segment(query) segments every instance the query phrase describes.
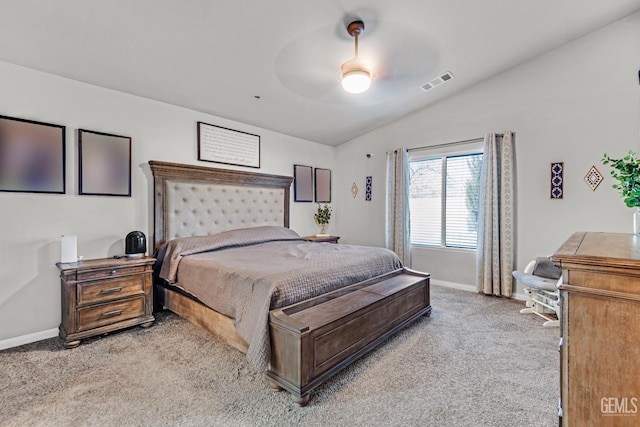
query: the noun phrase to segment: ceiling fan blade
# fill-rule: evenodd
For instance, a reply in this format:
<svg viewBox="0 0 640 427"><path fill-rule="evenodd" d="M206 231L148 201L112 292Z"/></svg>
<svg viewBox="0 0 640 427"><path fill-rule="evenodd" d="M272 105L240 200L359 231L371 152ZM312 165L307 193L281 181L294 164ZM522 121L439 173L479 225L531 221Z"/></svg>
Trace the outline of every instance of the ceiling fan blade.
<svg viewBox="0 0 640 427"><path fill-rule="evenodd" d="M367 105L384 102L403 93L409 93L432 78L438 64L438 55L433 40L422 31L402 24L374 21L365 24L365 29L359 40L359 57L372 68L372 84L369 90L362 94L345 96L340 84L340 65L354 56L354 38L347 34L346 29L322 27L309 32L291 41L278 54L273 64L277 78L288 89L301 96L323 102L336 103L348 102L357 105Z"/></svg>

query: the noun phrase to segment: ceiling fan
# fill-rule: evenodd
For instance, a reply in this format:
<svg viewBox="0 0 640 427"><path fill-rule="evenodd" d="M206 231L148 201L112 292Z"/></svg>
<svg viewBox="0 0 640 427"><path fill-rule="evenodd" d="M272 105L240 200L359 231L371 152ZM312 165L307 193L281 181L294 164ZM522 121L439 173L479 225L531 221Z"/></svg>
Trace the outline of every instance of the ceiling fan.
<svg viewBox="0 0 640 427"><path fill-rule="evenodd" d="M370 87L371 81L371 72L369 68L358 56L358 38L366 28L362 20L356 20L347 25L347 31L349 35L355 38L355 56L341 65L341 73L342 77L341 81L343 89L347 92L353 94L358 94L364 92Z"/></svg>
<svg viewBox="0 0 640 427"><path fill-rule="evenodd" d="M336 104L365 106L394 101L401 102L414 93L420 93L420 86L432 77L438 62L437 43L423 29L394 21L366 20L353 15L339 23L319 26L292 39L279 50L274 63L275 74L281 84L293 93L315 101ZM359 95L354 96L345 89L351 81L360 82ZM365 28L366 21L366 45L359 42ZM347 51L345 41L350 44Z"/></svg>

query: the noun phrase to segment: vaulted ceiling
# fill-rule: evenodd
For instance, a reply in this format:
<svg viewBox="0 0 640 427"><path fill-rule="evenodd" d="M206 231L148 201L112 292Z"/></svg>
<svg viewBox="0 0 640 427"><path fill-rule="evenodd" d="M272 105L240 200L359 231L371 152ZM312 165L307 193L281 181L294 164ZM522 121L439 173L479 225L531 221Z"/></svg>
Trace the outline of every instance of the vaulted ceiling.
<svg viewBox="0 0 640 427"><path fill-rule="evenodd" d="M320 0L107 0L0 0L0 60L96 85L180 106L329 145L337 145L436 102L482 80L640 10L640 0ZM339 66L354 55L354 39L346 33L346 25L355 18L363 19L366 28L359 39L360 56L374 68L374 80L369 91L359 95L345 94L340 85ZM448 71L454 79L425 92L419 87Z"/></svg>

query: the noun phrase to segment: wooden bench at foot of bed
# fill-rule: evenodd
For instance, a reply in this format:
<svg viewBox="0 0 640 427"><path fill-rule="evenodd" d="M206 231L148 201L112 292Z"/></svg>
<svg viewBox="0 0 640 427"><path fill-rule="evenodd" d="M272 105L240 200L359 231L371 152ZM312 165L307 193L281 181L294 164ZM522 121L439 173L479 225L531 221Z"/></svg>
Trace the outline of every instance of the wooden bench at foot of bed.
<svg viewBox="0 0 640 427"><path fill-rule="evenodd" d="M267 373L274 388L287 390L292 394L294 401L302 406L307 405L310 391L352 363L406 325L421 316L429 316L431 312L429 274L402 269L280 309L270 311L271 363Z"/></svg>

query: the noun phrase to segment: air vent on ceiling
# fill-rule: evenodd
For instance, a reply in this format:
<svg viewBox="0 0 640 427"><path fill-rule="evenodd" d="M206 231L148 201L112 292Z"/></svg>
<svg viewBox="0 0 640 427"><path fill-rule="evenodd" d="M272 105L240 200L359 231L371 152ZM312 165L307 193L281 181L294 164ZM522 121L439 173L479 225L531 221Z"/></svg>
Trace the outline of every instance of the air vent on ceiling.
<svg viewBox="0 0 640 427"><path fill-rule="evenodd" d="M454 75L450 72L448 71L443 74L433 79L427 83L419 87L425 92L438 86L454 78Z"/></svg>

